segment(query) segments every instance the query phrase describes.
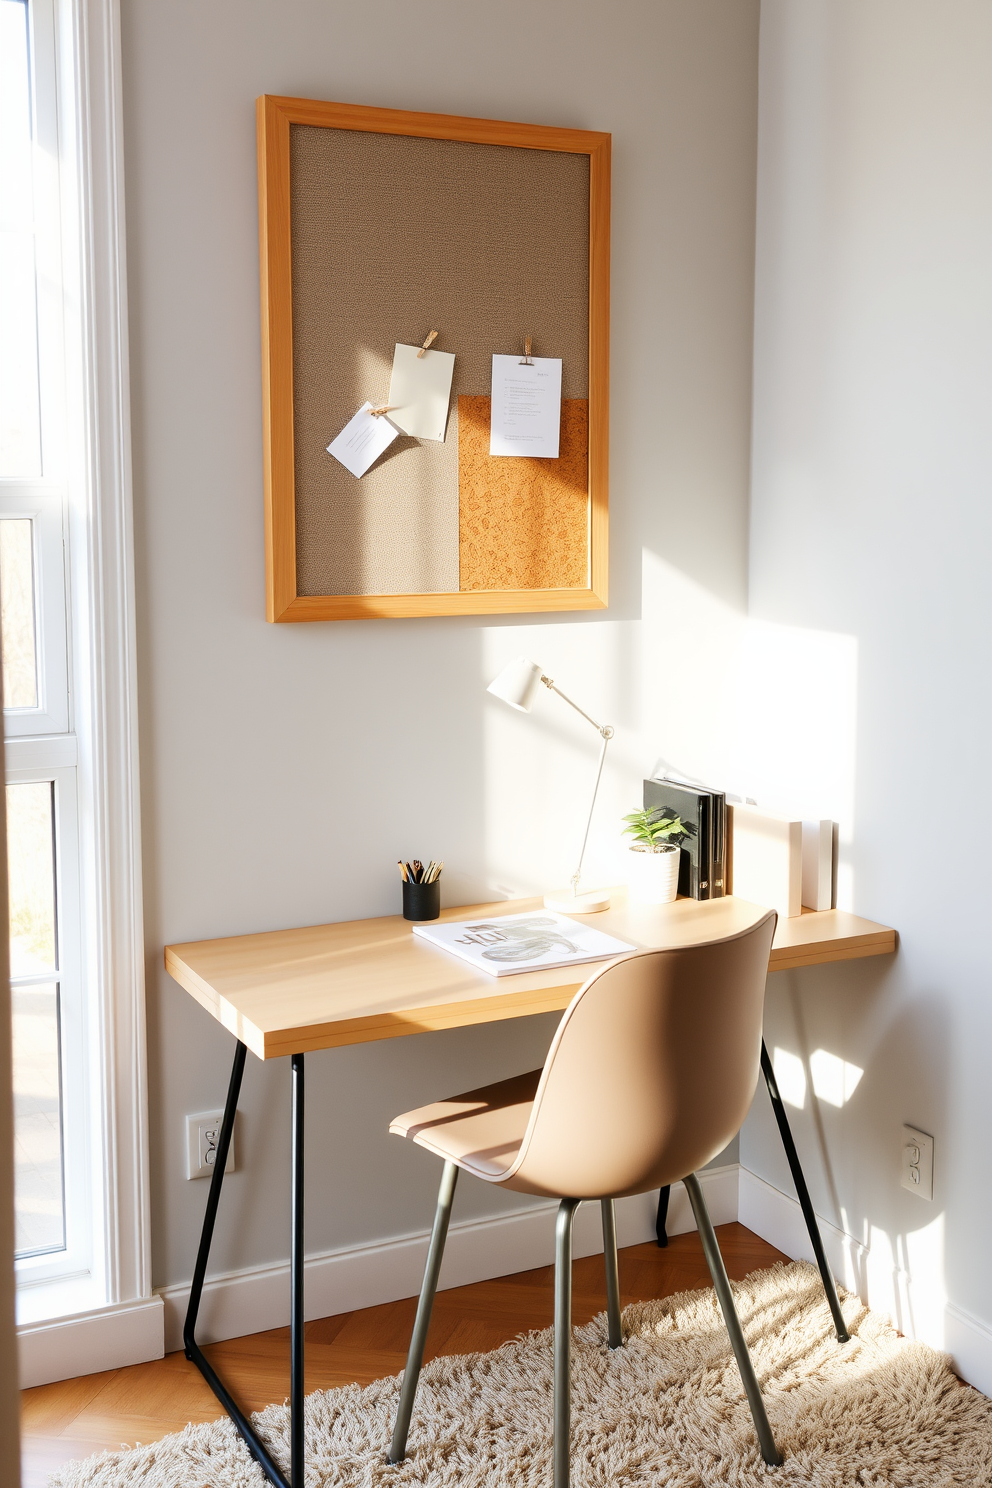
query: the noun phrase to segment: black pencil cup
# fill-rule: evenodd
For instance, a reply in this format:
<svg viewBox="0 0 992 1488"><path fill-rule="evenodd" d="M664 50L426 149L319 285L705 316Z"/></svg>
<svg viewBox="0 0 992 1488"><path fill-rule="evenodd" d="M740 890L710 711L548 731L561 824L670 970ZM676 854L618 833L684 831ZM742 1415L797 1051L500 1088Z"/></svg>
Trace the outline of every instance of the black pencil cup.
<svg viewBox="0 0 992 1488"><path fill-rule="evenodd" d="M440 878L431 883L418 883L410 881L402 881L403 905L403 916L405 920L419 922L438 919L440 912Z"/></svg>

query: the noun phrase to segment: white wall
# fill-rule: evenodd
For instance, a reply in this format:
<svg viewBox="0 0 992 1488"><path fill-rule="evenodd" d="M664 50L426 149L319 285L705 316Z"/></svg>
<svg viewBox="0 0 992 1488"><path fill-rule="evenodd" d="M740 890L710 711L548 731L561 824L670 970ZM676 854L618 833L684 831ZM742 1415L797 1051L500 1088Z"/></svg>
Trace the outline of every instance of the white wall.
<svg viewBox="0 0 992 1488"><path fill-rule="evenodd" d="M904 1328L965 1352L992 1323L992 1277L987 1258L992 1202L986 1158L992 1119L992 1006L987 928L990 698L988 655L992 602L988 573L992 517L992 6L972 0L764 0L761 27L753 480L750 579L751 621L781 640L781 688L800 675L808 700L783 737L759 739L769 777L830 737L836 746L827 782L844 820L845 897L861 913L896 926L902 941L898 958L773 977L768 1014L769 1042L806 1061L819 1048L864 1072L842 1108L808 1094L797 1126L820 1211L867 1249L860 1262L872 1302L893 1307ZM898 1187L901 1123L908 1121L935 1135L936 1181L932 1206ZM757 1102L742 1139L743 1165L788 1191L788 1178L766 1106ZM814 706L821 667L837 663ZM992 1349L980 1380L992 1389Z"/></svg>
<svg viewBox="0 0 992 1488"><path fill-rule="evenodd" d="M502 0L385 0L373 7L334 0L130 0L123 17L142 746L156 1283L189 1278L205 1190L183 1177L183 1116L221 1103L232 1043L160 970L163 943L396 911L398 855L443 856L448 904L562 883L570 867L598 740L550 696L529 719L510 714L482 690L503 659L530 652L616 733L589 880L616 876L618 815L639 803L641 778L661 755L699 773L725 773L732 751L719 707L728 631L745 600L757 47L757 0ZM263 617L258 271L253 101L263 91L613 131L614 143L612 596L608 613L533 621L440 620L268 626ZM427 1226L433 1208L435 1164L385 1133L389 1116L417 1102L539 1063L555 1020L541 1018L330 1052L308 1061L313 1163L307 1245L316 1250L383 1239ZM288 1074L284 1061L264 1069L250 1060L241 1107L239 1172L230 1180L214 1253L217 1270L280 1259L288 1252ZM512 1201L465 1180L455 1217L490 1214Z"/></svg>

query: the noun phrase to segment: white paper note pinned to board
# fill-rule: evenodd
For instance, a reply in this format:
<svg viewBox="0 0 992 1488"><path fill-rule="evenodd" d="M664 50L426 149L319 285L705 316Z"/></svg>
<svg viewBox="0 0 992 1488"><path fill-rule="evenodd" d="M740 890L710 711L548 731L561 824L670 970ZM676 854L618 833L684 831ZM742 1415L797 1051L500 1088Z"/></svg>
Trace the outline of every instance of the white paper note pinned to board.
<svg viewBox="0 0 992 1488"><path fill-rule="evenodd" d="M523 363L519 357L493 354L490 454L498 456L525 456L558 459L560 442L562 362L561 358L535 358Z"/></svg>
<svg viewBox="0 0 992 1488"><path fill-rule="evenodd" d="M388 399L391 420L406 434L419 438L444 442L455 356L450 353L396 343Z"/></svg>
<svg viewBox="0 0 992 1488"><path fill-rule="evenodd" d="M327 451L356 477L361 477L398 436L400 432L385 415L373 416L371 412L372 405L367 401L345 426L339 434L327 447Z"/></svg>

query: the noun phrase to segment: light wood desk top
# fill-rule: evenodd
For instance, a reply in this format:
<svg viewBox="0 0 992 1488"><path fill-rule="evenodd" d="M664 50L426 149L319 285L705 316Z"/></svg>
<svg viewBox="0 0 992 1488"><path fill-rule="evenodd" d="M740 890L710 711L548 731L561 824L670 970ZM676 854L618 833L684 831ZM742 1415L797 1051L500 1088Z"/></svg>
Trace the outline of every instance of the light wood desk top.
<svg viewBox="0 0 992 1488"><path fill-rule="evenodd" d="M583 982L605 963L492 977L412 934L412 926L398 915L168 946L165 950L165 970L212 1015L262 1059L452 1027L564 1009ZM734 897L707 902L684 899L658 907L627 906L623 890L616 890L611 910L579 918L642 949L691 944L741 931L766 911ZM842 911L830 910L779 921L769 963L770 971L892 953L896 947L896 931ZM441 920L489 917L541 909L540 898L450 908L442 912Z"/></svg>

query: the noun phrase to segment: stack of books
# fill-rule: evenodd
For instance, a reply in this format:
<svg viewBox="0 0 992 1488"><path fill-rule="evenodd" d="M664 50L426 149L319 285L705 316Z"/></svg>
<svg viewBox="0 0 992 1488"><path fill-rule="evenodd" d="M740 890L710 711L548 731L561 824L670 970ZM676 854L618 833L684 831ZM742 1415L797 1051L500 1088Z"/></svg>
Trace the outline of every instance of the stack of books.
<svg viewBox="0 0 992 1488"><path fill-rule="evenodd" d="M820 911L835 907L837 899L838 826L830 819L806 821L757 808L753 802L728 804L724 793L663 775L643 782L643 806L661 816L679 817L688 835L682 843L678 895L703 900L732 895L776 909L781 918L799 916L804 908Z"/></svg>
<svg viewBox="0 0 992 1488"><path fill-rule="evenodd" d="M723 897L727 891L727 809L725 793L666 777L643 781L643 806L661 814L679 817L688 835L682 842L678 891L680 895L700 900Z"/></svg>

